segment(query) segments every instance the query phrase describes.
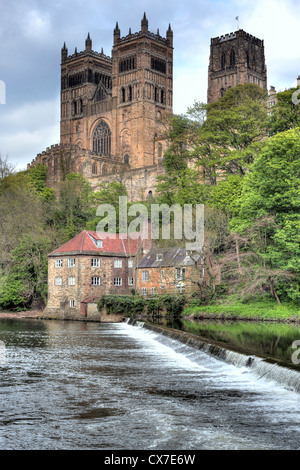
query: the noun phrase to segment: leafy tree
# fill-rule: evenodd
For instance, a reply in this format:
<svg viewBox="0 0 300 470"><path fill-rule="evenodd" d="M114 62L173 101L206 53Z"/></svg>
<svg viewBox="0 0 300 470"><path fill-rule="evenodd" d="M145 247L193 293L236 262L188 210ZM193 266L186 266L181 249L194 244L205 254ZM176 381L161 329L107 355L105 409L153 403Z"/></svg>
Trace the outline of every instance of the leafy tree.
<svg viewBox="0 0 300 470"><path fill-rule="evenodd" d="M293 99L293 95L297 90L297 88L292 88L281 93L280 91L276 96L277 100L277 104L272 108L270 117L269 122L269 131L270 137L278 133L300 126L300 107L297 103L299 99L299 93L296 97L297 102Z"/></svg>
<svg viewBox="0 0 300 470"><path fill-rule="evenodd" d="M169 128L169 147L164 155L163 164L165 171L164 175L160 175L157 179L158 183L156 187L159 196L158 201L171 205L175 203L184 204L199 202L203 197L203 187L199 186L199 171L190 167L190 149L194 136L194 128L195 126L191 120L184 116L174 116L170 119Z"/></svg>
<svg viewBox="0 0 300 470"><path fill-rule="evenodd" d="M23 281L18 280L13 277L8 277L0 288L0 308L6 310L14 310L21 311L25 309L28 304L28 300L26 297L26 286L21 282Z"/></svg>
<svg viewBox="0 0 300 470"><path fill-rule="evenodd" d="M300 171L300 129L296 128L276 135L269 139L266 146L254 162L250 173L245 180L239 204L239 214L233 218L230 224L233 231L240 233L247 233L254 227L259 225L260 220L269 221L263 225L264 236L260 228L260 239L264 241L264 245L257 243L258 235L254 239L254 251L259 256L266 268L278 269L291 272L296 276L295 282L278 282L278 288L282 294L293 300L300 300L300 290L299 286L300 276L300 195L299 191Z"/></svg>
<svg viewBox="0 0 300 470"><path fill-rule="evenodd" d="M116 214L117 230L118 232L119 210L119 197L127 196L127 192L126 188L121 182L114 181L110 183L104 183L100 186L100 190L93 193L89 196L90 205L92 213L92 217L87 221L86 226L87 229L97 231L97 226L102 217L98 217L96 214L98 206L103 204L107 204L111 205L115 208Z"/></svg>
<svg viewBox="0 0 300 470"><path fill-rule="evenodd" d="M9 156L3 157L0 153L0 181L4 178L13 173L14 173L15 169L15 166L11 163L9 162L8 157Z"/></svg>
<svg viewBox="0 0 300 470"><path fill-rule="evenodd" d="M206 179L212 184L216 184L219 176L223 174L235 174L244 176L263 145L267 132L268 118L266 104L267 92L256 85L247 83L228 89L224 95L218 101L205 105L197 102L188 112L191 117L197 116L200 111L206 110L207 117L203 124L196 128L197 138L191 155L198 165L204 169Z"/></svg>
<svg viewBox="0 0 300 470"><path fill-rule="evenodd" d="M56 214L56 226L61 230L64 235L65 241L73 237L79 232L85 228L87 222L92 216L92 212L90 202L90 196L92 192L91 186L82 175L71 173L64 180L60 182L58 190L58 206Z"/></svg>

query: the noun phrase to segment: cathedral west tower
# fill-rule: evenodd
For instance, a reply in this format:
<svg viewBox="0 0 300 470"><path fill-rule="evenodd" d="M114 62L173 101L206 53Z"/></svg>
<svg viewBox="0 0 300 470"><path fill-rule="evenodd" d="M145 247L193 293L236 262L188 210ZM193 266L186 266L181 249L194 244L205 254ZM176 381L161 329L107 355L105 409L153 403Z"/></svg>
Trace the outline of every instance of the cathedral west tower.
<svg viewBox="0 0 300 470"><path fill-rule="evenodd" d="M112 169L117 172L122 164L131 169L156 165L163 154L165 143L161 140L162 124L158 121L167 113L172 113L173 105L173 34L170 25L165 37L149 31L145 13L141 23L141 31L133 34L130 29L128 34L122 38L118 22L113 33L112 57L93 50L90 35L86 38L85 51L69 55L65 44L61 54L61 144L73 145L92 152L98 157L99 165L94 160L93 175L108 175Z"/></svg>

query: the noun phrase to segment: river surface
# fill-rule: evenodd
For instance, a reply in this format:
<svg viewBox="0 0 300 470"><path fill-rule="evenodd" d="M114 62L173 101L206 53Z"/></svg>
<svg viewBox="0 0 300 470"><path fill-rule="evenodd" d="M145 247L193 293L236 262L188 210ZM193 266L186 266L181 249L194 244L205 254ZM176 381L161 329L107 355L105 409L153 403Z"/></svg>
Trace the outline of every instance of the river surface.
<svg viewBox="0 0 300 470"><path fill-rule="evenodd" d="M0 450L30 449L35 450L85 449L96 450L106 449L167 450L211 450L258 449L269 450L300 449L300 395L276 382L259 376L247 367L230 364L149 329L125 323L110 324L32 320L1 320L0 325L0 340L5 347L5 355L0 356Z"/></svg>

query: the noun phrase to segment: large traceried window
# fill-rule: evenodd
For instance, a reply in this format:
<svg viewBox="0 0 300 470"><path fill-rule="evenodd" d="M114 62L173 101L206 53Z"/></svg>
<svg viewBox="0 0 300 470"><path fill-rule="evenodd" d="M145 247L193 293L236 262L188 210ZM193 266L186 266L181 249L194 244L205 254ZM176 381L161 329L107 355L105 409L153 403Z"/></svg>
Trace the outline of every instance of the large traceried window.
<svg viewBox="0 0 300 470"><path fill-rule="evenodd" d="M94 132L93 137L93 151L100 155L110 156L111 152L111 132L109 127L102 119L97 126Z"/></svg>

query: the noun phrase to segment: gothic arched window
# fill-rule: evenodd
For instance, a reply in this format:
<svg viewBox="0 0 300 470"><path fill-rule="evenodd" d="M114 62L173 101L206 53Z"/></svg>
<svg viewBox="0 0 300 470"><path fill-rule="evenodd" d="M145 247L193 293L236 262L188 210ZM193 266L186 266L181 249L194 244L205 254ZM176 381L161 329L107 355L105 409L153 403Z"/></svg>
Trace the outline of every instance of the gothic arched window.
<svg viewBox="0 0 300 470"><path fill-rule="evenodd" d="M250 68L250 60L248 51L245 52L246 59L247 67Z"/></svg>
<svg viewBox="0 0 300 470"><path fill-rule="evenodd" d="M110 156L111 152L111 132L109 127L102 119L97 126L94 132L93 137L93 151L100 155Z"/></svg>
<svg viewBox="0 0 300 470"><path fill-rule="evenodd" d="M230 55L230 67L234 67L235 65L235 54L234 50L231 50Z"/></svg>
<svg viewBox="0 0 300 470"><path fill-rule="evenodd" d="M224 52L221 56L221 69L223 70L225 69L226 61L226 57Z"/></svg>
<svg viewBox="0 0 300 470"><path fill-rule="evenodd" d="M126 154L124 156L124 162L125 164L129 164L129 156L130 155Z"/></svg>
<svg viewBox="0 0 300 470"><path fill-rule="evenodd" d="M93 163L92 168L92 175L97 175L98 172L98 168L96 163Z"/></svg>
<svg viewBox="0 0 300 470"><path fill-rule="evenodd" d="M158 148L157 146L158 154L158 158L161 158L162 156L162 144L160 143L158 143Z"/></svg>
<svg viewBox="0 0 300 470"><path fill-rule="evenodd" d="M126 99L126 97L125 88L122 88L121 91L121 102L124 103L125 103Z"/></svg>
<svg viewBox="0 0 300 470"><path fill-rule="evenodd" d="M221 88L220 91L220 96L223 97L225 92L224 88Z"/></svg>

